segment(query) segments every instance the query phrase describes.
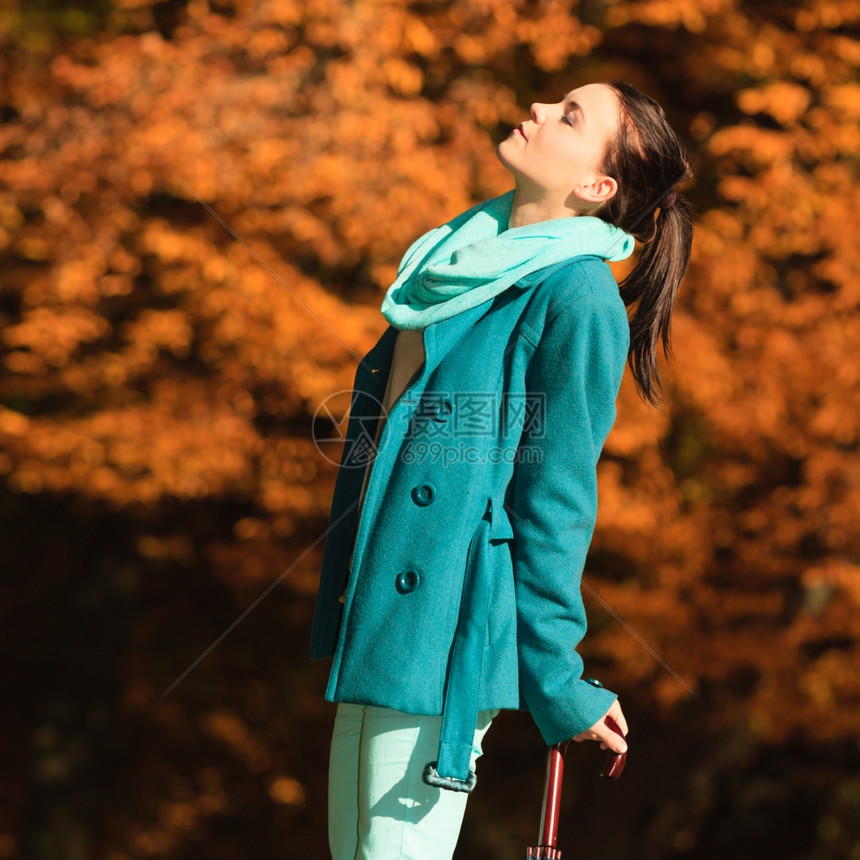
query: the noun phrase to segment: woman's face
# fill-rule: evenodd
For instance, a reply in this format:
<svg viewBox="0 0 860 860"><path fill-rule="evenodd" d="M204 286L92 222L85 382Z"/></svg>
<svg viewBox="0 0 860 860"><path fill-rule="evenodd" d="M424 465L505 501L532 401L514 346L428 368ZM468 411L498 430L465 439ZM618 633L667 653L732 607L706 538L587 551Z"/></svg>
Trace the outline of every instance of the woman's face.
<svg viewBox="0 0 860 860"><path fill-rule="evenodd" d="M573 90L561 101L554 104L533 103L530 110L530 120L523 123L498 145L497 152L500 161L516 177L518 190L532 200L552 206L563 206L581 212L591 211L613 195L617 187L615 181L600 172L605 145L617 132L619 119L619 104L615 91L603 84L589 84Z"/></svg>

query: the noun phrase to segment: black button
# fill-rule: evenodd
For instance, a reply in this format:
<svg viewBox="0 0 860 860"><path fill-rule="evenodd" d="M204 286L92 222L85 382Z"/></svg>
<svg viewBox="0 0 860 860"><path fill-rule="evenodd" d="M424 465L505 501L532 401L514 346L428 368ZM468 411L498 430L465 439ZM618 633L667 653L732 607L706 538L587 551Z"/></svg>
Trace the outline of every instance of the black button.
<svg viewBox="0 0 860 860"><path fill-rule="evenodd" d="M430 484L424 484L414 487L411 494L414 502L420 506L426 506L432 503L434 499L435 493L434 487Z"/></svg>
<svg viewBox="0 0 860 860"><path fill-rule="evenodd" d="M419 574L415 570L409 569L401 572L397 575L395 583L397 591L404 595L412 592L418 587L420 580Z"/></svg>

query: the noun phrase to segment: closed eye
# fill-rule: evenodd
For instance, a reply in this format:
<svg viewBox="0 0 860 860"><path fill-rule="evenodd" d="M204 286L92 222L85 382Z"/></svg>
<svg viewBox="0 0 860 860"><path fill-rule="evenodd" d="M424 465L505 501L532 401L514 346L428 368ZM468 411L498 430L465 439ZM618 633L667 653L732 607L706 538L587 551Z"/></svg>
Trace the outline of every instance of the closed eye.
<svg viewBox="0 0 860 860"><path fill-rule="evenodd" d="M571 120L569 116L563 113L562 117L562 121L571 127L575 127L575 123Z"/></svg>

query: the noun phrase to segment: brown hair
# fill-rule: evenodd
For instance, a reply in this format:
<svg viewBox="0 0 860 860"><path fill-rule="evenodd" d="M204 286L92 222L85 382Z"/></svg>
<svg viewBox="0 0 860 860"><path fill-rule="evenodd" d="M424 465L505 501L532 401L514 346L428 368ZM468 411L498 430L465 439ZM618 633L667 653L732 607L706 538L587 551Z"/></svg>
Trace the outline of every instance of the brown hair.
<svg viewBox="0 0 860 860"><path fill-rule="evenodd" d="M689 262L693 230L691 209L674 187L692 173L685 151L659 104L626 82L612 81L607 84L619 98L620 117L618 134L606 144L602 171L619 183L616 194L594 214L631 234L644 245L634 268L618 287L625 306L635 306L630 319L630 344L628 360L638 391L645 401L655 405L659 402L660 381L656 363L658 342L662 344L664 354L670 357L670 317L677 290Z"/></svg>

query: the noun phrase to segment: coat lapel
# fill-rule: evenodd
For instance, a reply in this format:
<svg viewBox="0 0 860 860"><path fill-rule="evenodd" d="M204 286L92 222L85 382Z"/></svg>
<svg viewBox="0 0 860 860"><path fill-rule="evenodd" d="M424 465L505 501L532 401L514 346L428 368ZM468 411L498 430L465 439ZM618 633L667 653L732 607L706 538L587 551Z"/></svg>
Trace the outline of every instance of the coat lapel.
<svg viewBox="0 0 860 860"><path fill-rule="evenodd" d="M442 360L465 334L482 316L488 312L494 300L494 296L479 305L459 313L454 316L428 326L424 333L426 367L423 374L425 378L434 371Z"/></svg>
<svg viewBox="0 0 860 860"><path fill-rule="evenodd" d="M393 355L393 347L398 330L389 325L375 344L359 363L356 371L355 384L356 389L369 395L381 402L384 393Z"/></svg>
<svg viewBox="0 0 860 860"><path fill-rule="evenodd" d="M434 371L441 361L471 326L477 322L490 308L493 298L479 305L459 313L449 318L432 324L426 328L424 334L425 366L422 372L422 377L426 377ZM389 325L377 342L359 363L356 374L356 389L374 398L381 403L392 362L394 344L398 331L394 326Z"/></svg>
<svg viewBox="0 0 860 860"><path fill-rule="evenodd" d="M363 416L370 439L375 438L385 389L393 355L393 344L399 330L390 325L383 333L375 346L367 353L357 369L353 407L355 414ZM428 326L424 332L425 364L418 381L418 397L425 390L428 379L442 360L463 336L489 309L492 303L492 298L480 305ZM384 446L374 453L371 473L378 468L389 471L397 451L390 446ZM362 503L361 521L365 520L365 511L372 512L368 519L372 520L379 493L373 480L369 478ZM363 543L368 526L358 522L353 565L360 565L364 549ZM360 493L363 474L356 471L350 478L349 486L343 486L350 500L357 499ZM396 420L403 422L404 428L410 419L406 411L400 411ZM356 425L353 436L359 432ZM416 407L413 399L412 412Z"/></svg>

